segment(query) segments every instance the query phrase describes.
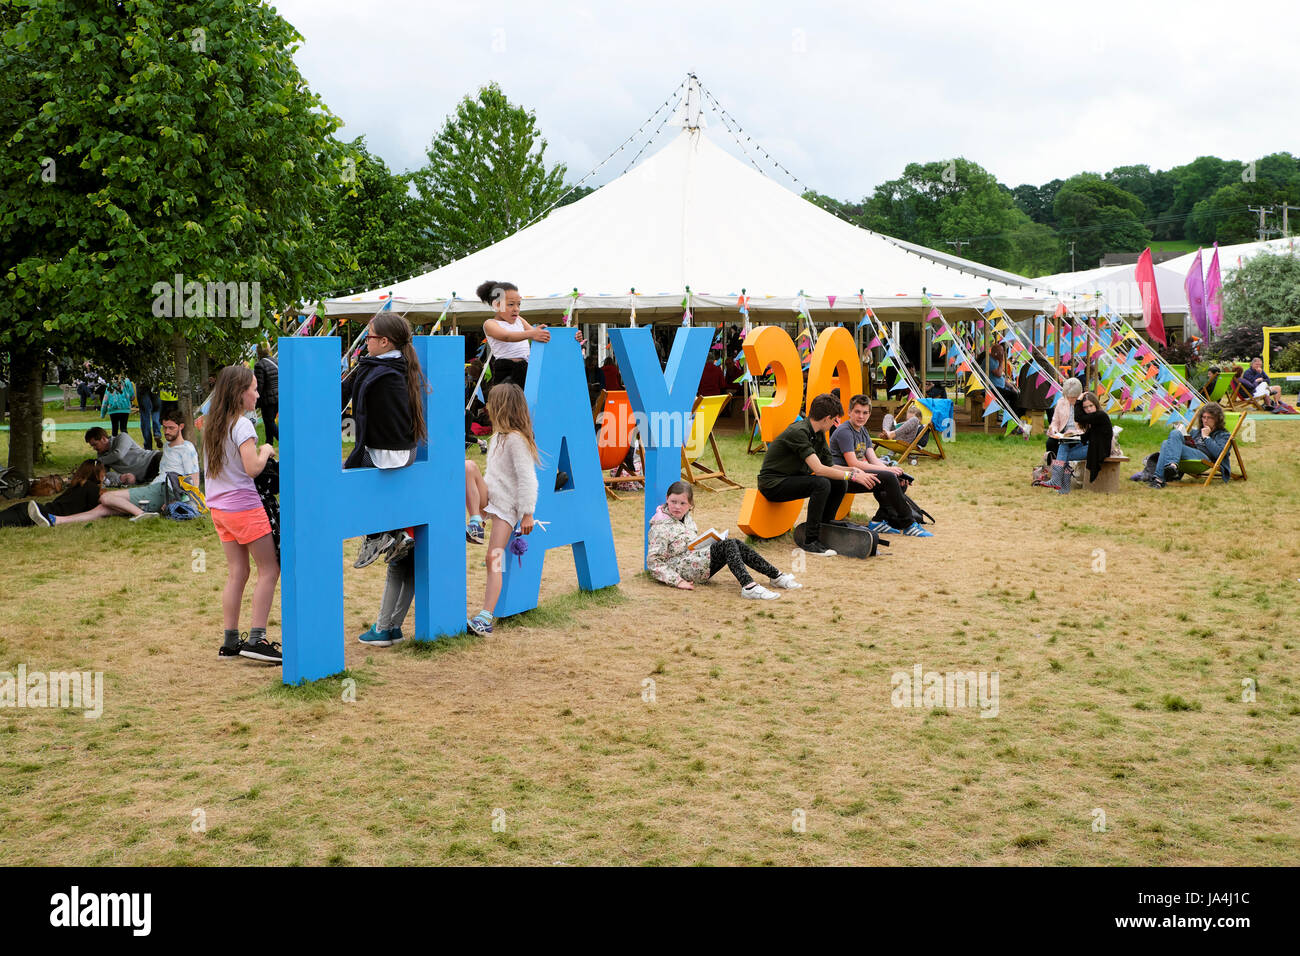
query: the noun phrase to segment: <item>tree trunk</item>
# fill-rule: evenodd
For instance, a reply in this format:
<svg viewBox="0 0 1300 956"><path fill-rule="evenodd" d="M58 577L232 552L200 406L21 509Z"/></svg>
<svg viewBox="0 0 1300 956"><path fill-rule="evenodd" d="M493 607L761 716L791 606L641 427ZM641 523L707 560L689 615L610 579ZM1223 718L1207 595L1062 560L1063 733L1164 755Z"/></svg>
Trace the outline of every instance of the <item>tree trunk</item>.
<svg viewBox="0 0 1300 956"><path fill-rule="evenodd" d="M206 348L201 350L199 358L199 379L200 387L206 391L207 385L210 366L208 354Z"/></svg>
<svg viewBox="0 0 1300 956"><path fill-rule="evenodd" d="M37 362L29 383L30 393L29 405L30 427L32 442L34 466L45 459L42 437L44 418L44 392L45 366L43 350L37 350L35 354Z"/></svg>
<svg viewBox="0 0 1300 956"><path fill-rule="evenodd" d="M25 477L33 479L35 461L33 453L31 398L32 394L31 379L40 377L33 366L39 357L38 349L14 346L10 352L10 363L11 377L9 399L10 425L8 456L8 464Z"/></svg>
<svg viewBox="0 0 1300 956"><path fill-rule="evenodd" d="M193 429L193 397L190 385L190 374L188 350L188 344L182 332L175 331L172 340L175 371L175 381L179 403L186 423L184 438L194 441L196 433Z"/></svg>

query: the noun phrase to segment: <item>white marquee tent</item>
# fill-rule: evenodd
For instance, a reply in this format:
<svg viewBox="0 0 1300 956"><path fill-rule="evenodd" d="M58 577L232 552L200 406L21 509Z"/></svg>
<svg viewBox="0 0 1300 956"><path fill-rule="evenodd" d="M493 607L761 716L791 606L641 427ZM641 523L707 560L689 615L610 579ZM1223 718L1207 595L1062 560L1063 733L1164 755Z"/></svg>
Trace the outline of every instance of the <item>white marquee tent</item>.
<svg viewBox="0 0 1300 956"><path fill-rule="evenodd" d="M1142 298L1135 276L1136 267L1132 265L1118 265L1038 277L1033 280L1034 285L1050 290L1063 296L1094 297L1100 295L1112 309L1129 319L1136 329L1144 327ZM1168 262L1153 266L1162 315L1168 329L1172 321L1180 326L1188 312L1188 304L1183 282L1186 272L1185 268L1180 272L1168 267Z"/></svg>
<svg viewBox="0 0 1300 956"><path fill-rule="evenodd" d="M1218 249L1221 275L1225 277L1228 272L1237 268L1247 260L1262 253L1300 255L1300 239L1293 237L1222 246ZM1191 253L1166 261L1159 266L1176 272L1185 277L1191 268L1195 260L1196 253ZM1213 253L1213 246L1202 249L1202 270L1208 269Z"/></svg>
<svg viewBox="0 0 1300 956"><path fill-rule="evenodd" d="M635 300L637 322L679 320L688 286L691 310L704 322L737 316L737 296L745 289L754 321L761 324L760 310L782 311L779 321L788 321L800 293L818 321L854 322L863 302L885 320L921 321L924 293L942 310L972 308L988 290L1006 311L1026 315L1052 310L1057 300L1025 284L996 281L982 267L950 256L942 263L844 221L800 197L710 142L697 115L663 148L605 186L491 246L427 273L361 294L330 299L323 305L329 318L369 315L381 307L387 292L394 297L393 309L423 323L444 312L476 324L492 313L474 297L474 288L487 279L515 282L524 296L524 311L534 320L554 321L576 298L577 321L627 324Z"/></svg>

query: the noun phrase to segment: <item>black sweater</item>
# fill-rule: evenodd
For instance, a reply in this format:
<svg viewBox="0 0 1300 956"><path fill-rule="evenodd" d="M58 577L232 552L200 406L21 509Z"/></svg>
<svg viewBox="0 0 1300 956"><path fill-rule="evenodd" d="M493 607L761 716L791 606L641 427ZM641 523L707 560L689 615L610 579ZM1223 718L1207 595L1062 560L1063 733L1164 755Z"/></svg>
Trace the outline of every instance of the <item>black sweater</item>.
<svg viewBox="0 0 1300 956"><path fill-rule="evenodd" d="M1083 411L1080 406L1076 406L1075 413L1076 424L1086 428L1088 447L1086 462L1091 482L1096 480L1105 459L1109 457L1113 441L1113 425L1106 411L1099 410L1090 414Z"/></svg>
<svg viewBox="0 0 1300 956"><path fill-rule="evenodd" d="M407 388L407 363L403 357L381 358L367 356L360 359L354 373L343 383L342 394L343 408L352 399L352 415L355 422L355 447L344 464L345 468L363 467L364 449L368 447L386 450L411 450L415 448L414 423Z"/></svg>

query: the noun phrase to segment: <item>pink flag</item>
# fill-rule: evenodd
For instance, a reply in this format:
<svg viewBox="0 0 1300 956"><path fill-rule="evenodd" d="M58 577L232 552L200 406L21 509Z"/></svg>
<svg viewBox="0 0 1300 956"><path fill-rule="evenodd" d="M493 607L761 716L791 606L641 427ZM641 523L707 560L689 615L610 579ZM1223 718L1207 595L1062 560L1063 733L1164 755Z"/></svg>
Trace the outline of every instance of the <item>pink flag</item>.
<svg viewBox="0 0 1300 956"><path fill-rule="evenodd" d="M1143 313L1146 323L1147 331L1153 340L1158 341L1163 345L1168 345L1160 308L1150 248L1149 247L1140 255L1135 271L1135 278L1141 294L1143 306Z"/></svg>
<svg viewBox="0 0 1300 956"><path fill-rule="evenodd" d="M831 295L827 295L828 304L828 308L833 308L837 296Z"/></svg>
<svg viewBox="0 0 1300 956"><path fill-rule="evenodd" d="M1195 259L1188 271L1184 284L1190 313L1196 322L1200 334L1203 339L1207 334L1207 321L1201 249L1198 249Z"/></svg>
<svg viewBox="0 0 1300 956"><path fill-rule="evenodd" d="M1213 329L1218 332L1222 319L1222 303L1221 298L1222 286L1217 245L1217 241L1214 245L1214 251L1206 274L1204 291L1206 314Z"/></svg>

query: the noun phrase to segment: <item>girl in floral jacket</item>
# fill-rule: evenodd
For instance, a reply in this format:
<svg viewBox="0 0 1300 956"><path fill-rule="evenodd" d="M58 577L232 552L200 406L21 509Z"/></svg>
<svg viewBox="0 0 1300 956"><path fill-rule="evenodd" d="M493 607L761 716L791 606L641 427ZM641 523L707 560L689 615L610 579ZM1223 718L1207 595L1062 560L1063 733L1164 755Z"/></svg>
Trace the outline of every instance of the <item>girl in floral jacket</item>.
<svg viewBox="0 0 1300 956"><path fill-rule="evenodd" d="M651 520L647 568L656 579L668 585L688 590L712 577L725 564L742 585L742 597L750 599L776 599L778 594L754 582L746 566L766 575L773 587L790 590L802 587L790 573L782 573L746 544L730 538L691 550L687 546L700 534L690 513L693 506L693 491L689 483L678 481L669 487L664 504L659 507Z"/></svg>

